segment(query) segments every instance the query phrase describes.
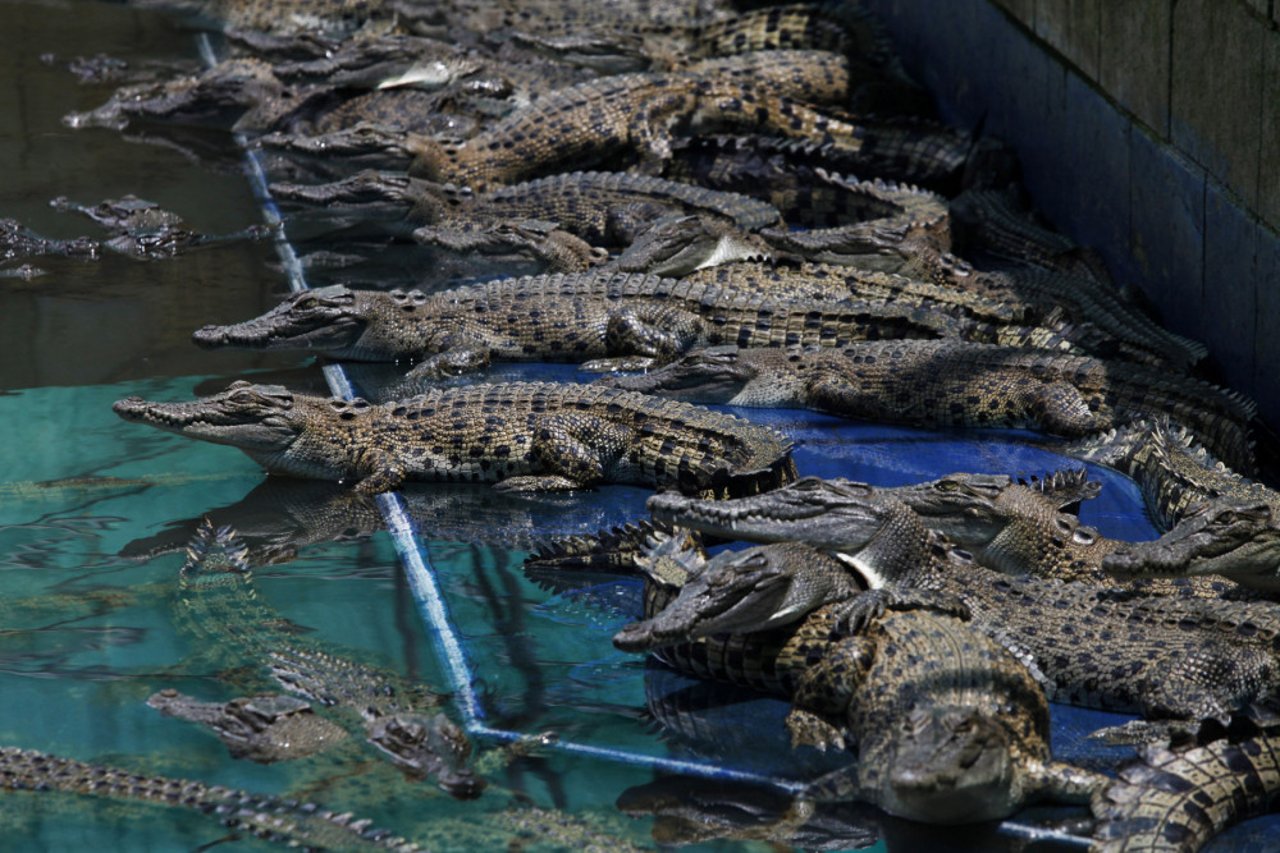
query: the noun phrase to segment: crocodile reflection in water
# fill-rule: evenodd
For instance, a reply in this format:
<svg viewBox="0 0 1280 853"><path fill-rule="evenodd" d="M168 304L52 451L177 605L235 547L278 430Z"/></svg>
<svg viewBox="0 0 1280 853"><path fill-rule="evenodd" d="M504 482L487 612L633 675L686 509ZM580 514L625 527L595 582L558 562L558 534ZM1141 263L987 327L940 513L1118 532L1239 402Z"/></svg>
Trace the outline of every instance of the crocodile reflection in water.
<svg viewBox="0 0 1280 853"><path fill-rule="evenodd" d="M355 496L338 484L269 476L235 504L209 509L192 519L170 521L161 532L129 542L120 550L120 557L148 560L184 550L204 519L233 528L251 566L282 564L295 559L299 551L316 543L362 539L385 529L385 522L373 497ZM486 486L470 484L436 484L404 487L399 493L406 512L420 536L427 539L492 544L508 548L528 548L560 535L587 533L617 525L644 514L644 501L649 492L627 487L608 487L610 500L587 500L575 495L545 495L530 497L502 494Z"/></svg>

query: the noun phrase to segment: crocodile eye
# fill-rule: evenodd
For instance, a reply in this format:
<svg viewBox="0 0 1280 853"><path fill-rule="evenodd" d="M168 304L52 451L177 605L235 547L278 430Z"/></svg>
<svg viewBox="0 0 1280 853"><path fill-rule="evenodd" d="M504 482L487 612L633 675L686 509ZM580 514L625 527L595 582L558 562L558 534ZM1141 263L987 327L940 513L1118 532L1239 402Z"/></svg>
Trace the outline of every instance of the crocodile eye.
<svg viewBox="0 0 1280 853"><path fill-rule="evenodd" d="M1236 513L1231 510L1227 510L1220 513L1214 518L1213 523L1218 526L1226 526L1232 524L1236 521Z"/></svg>
<svg viewBox="0 0 1280 853"><path fill-rule="evenodd" d="M1060 517L1055 520L1055 524L1058 529L1063 532L1072 532L1072 525L1065 519Z"/></svg>
<svg viewBox="0 0 1280 853"><path fill-rule="evenodd" d="M1091 545L1095 543L1096 538L1092 532L1082 528L1075 530L1072 537L1075 543L1085 545Z"/></svg>
<svg viewBox="0 0 1280 853"><path fill-rule="evenodd" d="M937 483L936 487L939 491L948 492L954 492L960 488L960 484L953 480L942 480Z"/></svg>

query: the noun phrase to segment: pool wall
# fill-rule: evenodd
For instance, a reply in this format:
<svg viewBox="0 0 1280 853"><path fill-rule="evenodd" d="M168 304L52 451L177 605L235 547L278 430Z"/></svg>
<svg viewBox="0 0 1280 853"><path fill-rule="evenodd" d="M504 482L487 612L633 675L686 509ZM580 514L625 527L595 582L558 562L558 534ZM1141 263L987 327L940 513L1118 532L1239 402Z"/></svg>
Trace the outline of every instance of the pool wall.
<svg viewBox="0 0 1280 853"><path fill-rule="evenodd" d="M1101 253L1118 284L1137 286L1170 329L1206 342L1223 381L1257 399L1262 416L1274 430L1280 430L1280 154L1280 0L947 0L946 4L903 0L868 0L888 24L910 72L936 96L945 120L1000 137L1015 147L1034 206L1065 234Z"/></svg>

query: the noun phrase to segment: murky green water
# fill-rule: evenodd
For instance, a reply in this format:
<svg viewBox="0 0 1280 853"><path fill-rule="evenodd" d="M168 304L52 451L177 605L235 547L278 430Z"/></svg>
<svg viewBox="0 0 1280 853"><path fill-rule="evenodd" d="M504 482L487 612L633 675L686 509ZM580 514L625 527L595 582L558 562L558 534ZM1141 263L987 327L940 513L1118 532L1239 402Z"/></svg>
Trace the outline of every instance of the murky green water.
<svg viewBox="0 0 1280 853"><path fill-rule="evenodd" d="M654 755L786 778L804 778L824 764L817 755L792 754L782 740L782 704L689 682L612 648L608 637L639 608L635 585L599 577L544 590L519 567L534 532L587 532L641 516L645 492L627 488L535 501L501 499L487 489L423 487L405 495L447 599L488 727L523 733L556 732L562 743L618 752L612 760L552 748L512 759L496 740L477 743L490 788L479 800L460 803L427 783L408 780L357 738L335 753L268 767L234 759L214 736L148 708L145 698L164 687L223 701L263 678L260 662L235 658L234 646L212 648L182 621L177 579L184 545L202 516L237 527L251 550L259 599L306 642L448 691L450 684L394 549L368 509L351 506L330 485L269 481L239 452L124 424L109 405L125 395L175 399L209 391L250 373L311 391L325 387L319 368L295 357L199 351L188 340L194 327L255 316L287 290L271 244L239 241L160 261L34 259L45 274L32 278L0 277L0 427L0 742L133 769L314 800L361 815L437 850L574 848L685 841L695 837L678 821L623 815L653 807L655 789L682 802L733 801L720 811L766 824L784 808L776 797L722 783L669 778L629 760ZM68 130L59 118L105 100L111 83L80 84L66 67L75 57L106 53L142 64L197 61L193 35L159 16L113 4L4 2L0 11L0 213L53 238L96 233L91 223L48 207L56 195L89 204L131 192L176 211L202 232L229 233L261 220L231 138L218 132ZM832 419L789 413L754 414L798 438L800 471L902 483L960 468L1037 472L1062 462L1048 451L991 437L972 440L840 424ZM203 814L66 796L0 795L0 847L7 849L195 849L221 842L265 849L266 843L233 836ZM833 811L830 830L813 834L812 844L837 848L884 838L896 850L1005 846L989 829L924 835L853 807ZM1087 520L1114 535L1150 536L1131 486L1112 476ZM1059 751L1078 750L1090 716L1064 714L1055 721ZM709 849L774 849L763 841L712 841ZM567 818L531 826L533 808L564 810Z"/></svg>

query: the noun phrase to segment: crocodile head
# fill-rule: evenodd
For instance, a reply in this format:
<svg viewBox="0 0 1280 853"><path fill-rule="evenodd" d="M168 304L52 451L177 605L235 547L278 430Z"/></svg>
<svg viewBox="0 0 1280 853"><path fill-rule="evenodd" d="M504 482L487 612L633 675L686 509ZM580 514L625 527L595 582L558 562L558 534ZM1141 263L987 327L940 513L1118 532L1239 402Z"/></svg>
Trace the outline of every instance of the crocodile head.
<svg viewBox="0 0 1280 853"><path fill-rule="evenodd" d="M642 651L720 633L764 631L796 620L820 606L855 594L858 590L849 574L837 563L826 558L834 570L823 571L823 556L798 543L783 543L736 551L722 552L700 567L693 567L676 598L652 618L626 626L613 639L614 645L625 651ZM668 545L685 541L673 537L651 553L648 559L663 559Z"/></svg>
<svg viewBox="0 0 1280 853"><path fill-rule="evenodd" d="M1009 478L983 475L957 475L917 486L886 489L843 479L806 478L757 496L719 501L701 501L663 493L650 499L647 506L657 521L691 527L714 535L758 541L801 540L826 549L862 545L882 525L892 507L881 505L886 497L899 499L923 518L928 526L948 533L947 524L967 531L970 537L989 541L1008 523L993 503L1001 487L1009 485Z"/></svg>
<svg viewBox="0 0 1280 853"><path fill-rule="evenodd" d="M878 491L874 486L847 480L806 477L788 485L759 495L725 500L706 500L684 497L671 493L658 494L648 500L647 507L657 522L691 528L729 539L741 538L759 542L802 541L821 547L838 547L865 542L882 524L882 514L875 504Z"/></svg>
<svg viewBox="0 0 1280 853"><path fill-rule="evenodd" d="M341 284L293 294L281 304L259 317L240 323L222 326L208 325L193 333L193 341L202 348L234 347L266 350L285 349L305 349L316 350L335 357L350 357L369 323L369 298Z"/></svg>
<svg viewBox="0 0 1280 853"><path fill-rule="evenodd" d="M703 348L690 352L675 362L647 373L630 376L606 377L597 382L615 387L692 402L725 404L733 400L759 373L752 359L736 346L728 345Z"/></svg>
<svg viewBox="0 0 1280 853"><path fill-rule="evenodd" d="M680 277L700 269L741 260L769 260L772 256L761 240L733 226L704 217L689 215L662 218L638 236L616 261L618 268L630 272L647 272L663 276Z"/></svg>
<svg viewBox="0 0 1280 853"><path fill-rule="evenodd" d="M126 421L148 424L164 430L215 443L232 445L252 454L280 453L288 449L305 428L305 417L295 406L295 395L281 385L255 385L245 381L237 381L218 394L188 402L159 402L130 397L117 401L112 409Z"/></svg>
<svg viewBox="0 0 1280 853"><path fill-rule="evenodd" d="M1169 576L1223 574L1245 585L1270 589L1280 588L1280 518L1276 518L1269 503L1251 498L1220 497L1205 503L1157 540L1123 544L1103 560L1103 569L1113 574L1128 577L1151 575Z"/></svg>
<svg viewBox="0 0 1280 853"><path fill-rule="evenodd" d="M480 795L487 783L466 765L472 750L471 743L462 729L441 713L430 716L403 713L373 717L367 723L368 740L386 754L399 766L414 776L434 776L441 789L458 799L472 799Z"/></svg>
<svg viewBox="0 0 1280 853"><path fill-rule="evenodd" d="M884 778L880 804L888 813L911 817L928 815L931 822L942 824L978 822L1007 816L1020 802L1018 770L1010 734L1004 725L971 707L916 708L907 715L897 731L884 733L893 740L892 755Z"/></svg>

